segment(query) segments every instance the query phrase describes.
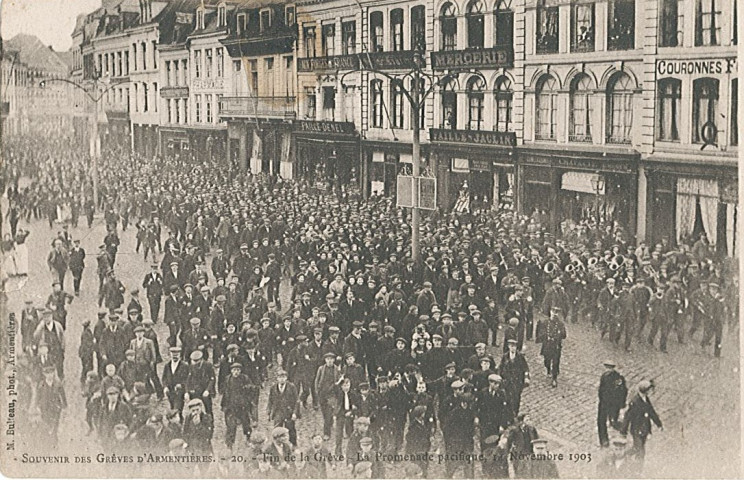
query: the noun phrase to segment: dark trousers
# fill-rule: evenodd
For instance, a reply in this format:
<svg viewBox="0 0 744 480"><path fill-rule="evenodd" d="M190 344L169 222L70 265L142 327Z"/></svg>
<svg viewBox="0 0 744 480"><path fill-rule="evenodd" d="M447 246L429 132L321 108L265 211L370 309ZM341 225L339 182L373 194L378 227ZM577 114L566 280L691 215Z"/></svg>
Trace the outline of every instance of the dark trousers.
<svg viewBox="0 0 744 480"><path fill-rule="evenodd" d="M182 387L177 389L169 390L167 396L171 409L172 409L178 412L181 417L184 406L184 392Z"/></svg>
<svg viewBox="0 0 744 480"><path fill-rule="evenodd" d="M163 398L163 388L157 373L155 364L150 368L150 372L147 381L148 385L156 394L159 398Z"/></svg>
<svg viewBox="0 0 744 480"><path fill-rule="evenodd" d="M647 437L633 433L632 436L633 442L632 446L631 453L637 461L641 468L645 457L645 445Z"/></svg>
<svg viewBox="0 0 744 480"><path fill-rule="evenodd" d="M275 427L280 426L286 428L289 432L289 439L291 444L295 446L297 445L297 433L296 428L295 421L291 420L291 418L287 418L279 421L274 421Z"/></svg>
<svg viewBox="0 0 744 480"><path fill-rule="evenodd" d="M634 322L630 318L625 321L623 327L625 336L624 343L624 347L627 351L629 349L631 344L632 338L634 331Z"/></svg>
<svg viewBox="0 0 744 480"><path fill-rule="evenodd" d="M81 357L81 382L84 382L86 378L88 372L93 370L93 357L92 353Z"/></svg>
<svg viewBox="0 0 744 480"><path fill-rule="evenodd" d="M272 279L268 281L267 288L267 302L279 302L279 282Z"/></svg>
<svg viewBox="0 0 744 480"><path fill-rule="evenodd" d="M716 319L712 320L708 320L705 324L703 338L700 346L704 348L710 345L711 338L715 337L714 344L714 354L716 357L720 357L721 351L722 334L723 324L723 319Z"/></svg>
<svg viewBox="0 0 744 480"><path fill-rule="evenodd" d="M61 285L61 289L64 290L64 281L66 274L66 269L55 269L57 280L60 284Z"/></svg>
<svg viewBox="0 0 744 480"><path fill-rule="evenodd" d="M153 323L157 323L159 315L161 302L161 296L147 296L150 309L151 319Z"/></svg>
<svg viewBox="0 0 744 480"><path fill-rule="evenodd" d="M330 438L334 422L333 409L329 398L321 398L320 401L321 412L323 417L323 435Z"/></svg>
<svg viewBox="0 0 744 480"><path fill-rule="evenodd" d="M553 379L557 379L560 371L561 350L555 350L546 354L544 358L544 364L547 370L547 373L551 375Z"/></svg>
<svg viewBox="0 0 744 480"><path fill-rule="evenodd" d="M336 417L335 440L335 455L339 456L343 453L342 448L343 441L345 432L347 436L350 436L353 430L353 417L351 416L347 417L343 415L339 415L341 416Z"/></svg>
<svg viewBox="0 0 744 480"><path fill-rule="evenodd" d="M463 478L467 478L470 479L475 478L474 473L474 461L464 461L450 460L445 462L446 470L446 478L453 478L454 474L458 469L462 468L464 472ZM474 448L465 449L455 448L445 445L446 453L449 455L453 455L461 453L473 455L474 451Z"/></svg>
<svg viewBox="0 0 744 480"><path fill-rule="evenodd" d="M79 270L75 269L77 270L72 270L73 282L74 290L75 294L79 294L83 270L81 269Z"/></svg>
<svg viewBox="0 0 744 480"><path fill-rule="evenodd" d="M251 435L252 430L250 420L250 415L246 412L225 412L225 419L226 428L225 437L225 441L228 448L232 448L234 444L236 436L236 432L238 424L242 425L243 432L247 440L249 440Z"/></svg>
<svg viewBox="0 0 744 480"><path fill-rule="evenodd" d="M604 447L609 446L609 438L607 426L608 419L613 427L617 424L620 408L606 405L600 402L597 421L598 431L600 444Z"/></svg>

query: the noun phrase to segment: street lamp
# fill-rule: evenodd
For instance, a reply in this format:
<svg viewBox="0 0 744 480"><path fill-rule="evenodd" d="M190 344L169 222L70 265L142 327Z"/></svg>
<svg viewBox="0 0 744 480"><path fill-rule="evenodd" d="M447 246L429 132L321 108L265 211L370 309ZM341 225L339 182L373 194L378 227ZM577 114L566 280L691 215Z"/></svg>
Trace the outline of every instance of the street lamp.
<svg viewBox="0 0 744 480"><path fill-rule="evenodd" d="M597 227L600 223L600 194L604 191L605 187L605 180L601 174L598 171L591 179L592 186L596 195L595 199L596 207Z"/></svg>
<svg viewBox="0 0 744 480"><path fill-rule="evenodd" d="M43 89L48 83L55 82L59 82L69 84L85 93L88 98L92 102L93 108L91 119L90 151L92 161L91 174L93 186L94 209L98 202L98 185L99 181L98 164L100 156L100 141L98 127L98 104L111 89L131 82L130 80L126 80L111 84L97 96L93 94L82 85L68 79L62 78L49 78L40 82L39 87ZM96 76L93 80L94 90L98 91L99 78Z"/></svg>

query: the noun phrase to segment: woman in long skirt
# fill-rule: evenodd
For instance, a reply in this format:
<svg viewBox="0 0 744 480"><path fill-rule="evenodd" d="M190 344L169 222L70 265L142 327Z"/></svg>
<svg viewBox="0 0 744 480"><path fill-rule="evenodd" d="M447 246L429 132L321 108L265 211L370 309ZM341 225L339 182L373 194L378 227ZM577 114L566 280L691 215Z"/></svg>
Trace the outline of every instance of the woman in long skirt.
<svg viewBox="0 0 744 480"><path fill-rule="evenodd" d="M28 254L28 248L26 242L26 240L30 232L23 229L19 229L15 238L15 258L16 274L22 276L28 275L28 263L29 259Z"/></svg>

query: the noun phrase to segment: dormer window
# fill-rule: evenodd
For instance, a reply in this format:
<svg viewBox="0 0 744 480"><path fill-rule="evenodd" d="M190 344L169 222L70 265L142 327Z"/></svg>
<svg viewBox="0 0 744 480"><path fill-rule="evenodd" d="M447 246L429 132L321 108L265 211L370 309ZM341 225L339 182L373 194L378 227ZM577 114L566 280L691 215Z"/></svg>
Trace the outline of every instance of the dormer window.
<svg viewBox="0 0 744 480"><path fill-rule="evenodd" d="M260 11L260 29L261 33L265 32L272 27L272 21L273 19L272 10L267 8Z"/></svg>
<svg viewBox="0 0 744 480"><path fill-rule="evenodd" d="M247 17L245 13L241 13L237 15L236 30L237 35L242 35L245 31L247 23Z"/></svg>
<svg viewBox="0 0 744 480"><path fill-rule="evenodd" d="M223 3L218 6L218 19L219 27L223 27L226 26L226 5Z"/></svg>
<svg viewBox="0 0 744 480"><path fill-rule="evenodd" d="M197 9L196 14L196 29L199 30L204 29L204 13L205 15L204 9L200 7L200 8Z"/></svg>
<svg viewBox="0 0 744 480"><path fill-rule="evenodd" d="M296 21L296 17L295 12L296 12L295 7L294 5L290 5L285 7L285 25L290 26L294 25Z"/></svg>

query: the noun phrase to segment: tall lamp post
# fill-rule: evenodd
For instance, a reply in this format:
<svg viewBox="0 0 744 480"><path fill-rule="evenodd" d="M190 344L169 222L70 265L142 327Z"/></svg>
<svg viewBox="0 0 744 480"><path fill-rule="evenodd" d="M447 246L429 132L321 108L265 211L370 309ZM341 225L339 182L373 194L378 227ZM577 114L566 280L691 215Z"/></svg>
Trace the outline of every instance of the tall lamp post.
<svg viewBox="0 0 744 480"><path fill-rule="evenodd" d="M597 227L599 227L600 223L600 194L604 191L605 187L605 181L601 174L597 172L591 181L594 190L596 195L595 198L596 205Z"/></svg>
<svg viewBox="0 0 744 480"><path fill-rule="evenodd" d="M100 157L100 147L98 107L99 103L109 91L115 87L130 83L130 80L121 81L110 85L98 95L94 95L82 85L68 79L62 78L50 78L40 82L39 87L44 89L48 83L55 82L59 82L69 84L85 93L85 94L92 103L93 111L91 115L91 133L89 141L91 158L92 162L91 168L92 170L91 174L93 186L94 209L98 204L98 187L99 181L98 164ZM98 92L99 78L93 79L94 91Z"/></svg>
<svg viewBox="0 0 744 480"><path fill-rule="evenodd" d="M424 105L427 97L433 92L435 86L453 76L448 74L440 78L423 71L426 65L425 54L425 44L420 39L413 48L413 68L407 72L400 74L392 74L379 69L375 68L373 60L368 53L359 54L361 68L348 71L341 77L341 85L344 86L344 78L351 74L364 71L387 78L393 84L397 84L410 105L412 112L412 175L415 179L421 175L420 115L421 109ZM412 247L412 258L416 264L420 262L420 205L415 201L417 197L414 191L414 203L412 209L411 235ZM428 79L428 85L423 88L421 83L423 79ZM405 84L406 79L411 79L411 85L408 89ZM369 66L365 69L365 57Z"/></svg>

